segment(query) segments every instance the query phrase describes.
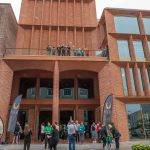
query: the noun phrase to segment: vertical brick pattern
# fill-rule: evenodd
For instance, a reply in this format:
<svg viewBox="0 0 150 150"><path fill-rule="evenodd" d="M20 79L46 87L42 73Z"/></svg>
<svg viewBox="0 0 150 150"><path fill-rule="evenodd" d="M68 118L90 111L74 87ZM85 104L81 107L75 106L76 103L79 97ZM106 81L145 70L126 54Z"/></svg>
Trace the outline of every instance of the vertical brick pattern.
<svg viewBox="0 0 150 150"><path fill-rule="evenodd" d="M54 71L53 80L54 78L53 87L53 107L52 105L53 109L52 116L53 122L52 120L53 124L55 121L59 122L59 66L58 61L55 61Z"/></svg>
<svg viewBox="0 0 150 150"><path fill-rule="evenodd" d="M1 60L0 61L0 116L2 119L4 123L4 133L3 140L4 140L6 135L7 125L8 115L9 107L11 92L12 83L13 75L13 71L8 67L6 63Z"/></svg>

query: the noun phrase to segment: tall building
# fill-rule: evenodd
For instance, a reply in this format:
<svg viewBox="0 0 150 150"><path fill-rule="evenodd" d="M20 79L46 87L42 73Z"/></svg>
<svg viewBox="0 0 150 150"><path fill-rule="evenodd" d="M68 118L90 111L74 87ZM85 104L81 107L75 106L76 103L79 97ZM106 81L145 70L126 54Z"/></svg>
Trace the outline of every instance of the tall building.
<svg viewBox="0 0 150 150"><path fill-rule="evenodd" d="M150 96L149 55L149 37L150 11L131 10L121 9L112 9L108 8L104 9L101 19L97 22L96 17L95 0L23 0L22 3L16 43L16 48L12 49L7 49L4 57L2 60L2 66L6 71L0 74L3 82L1 82L0 96L2 96L3 101L7 101L5 107L11 107L14 99L17 95L22 94L23 96L18 116L18 120L23 128L27 121L32 128L33 134L33 138L37 140L40 129L40 123L49 121L53 122L60 122L60 124L65 124L71 119L85 122L88 132L93 121L97 122L102 121L104 103L109 94L113 94L112 120L122 135L120 140L126 141L132 138L149 138L149 128L150 116L149 109L150 105L149 100ZM57 49L55 47L61 44L67 45L71 49ZM7 121L2 114L2 119L6 125ZM8 115L8 108L3 114ZM48 44L51 48L47 49Z"/></svg>

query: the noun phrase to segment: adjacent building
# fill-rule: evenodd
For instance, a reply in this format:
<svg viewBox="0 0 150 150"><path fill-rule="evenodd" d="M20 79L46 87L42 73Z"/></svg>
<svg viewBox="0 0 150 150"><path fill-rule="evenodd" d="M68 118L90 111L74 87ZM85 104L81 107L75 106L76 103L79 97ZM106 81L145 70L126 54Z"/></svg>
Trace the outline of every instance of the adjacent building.
<svg viewBox="0 0 150 150"><path fill-rule="evenodd" d="M11 49L7 47L5 55L2 59L1 67L6 71L0 72L1 78L1 85L0 94L2 101L7 109L0 113L6 127L7 121L6 117L15 97L21 93L23 97L21 104L18 119L23 127L27 121L33 130L33 138L36 140L40 131L40 123L49 121L53 122L60 122L60 124L65 124L71 119L86 122L87 131L91 130L89 127L92 122L102 121L103 108L106 98L111 94L113 94L112 120L121 133L121 140L126 141L132 138L148 138L150 133L149 129L150 121L150 104L149 100L150 96L150 87L149 64L150 55L149 51L150 17L150 11L146 11L122 9L112 9L108 8L104 9L103 13L99 22L96 19L96 15L95 0L28 0L23 0L21 10L16 43L16 47ZM63 57L56 48L61 43L70 47L69 52L66 50ZM52 52L48 52L46 48L50 44L52 48Z"/></svg>

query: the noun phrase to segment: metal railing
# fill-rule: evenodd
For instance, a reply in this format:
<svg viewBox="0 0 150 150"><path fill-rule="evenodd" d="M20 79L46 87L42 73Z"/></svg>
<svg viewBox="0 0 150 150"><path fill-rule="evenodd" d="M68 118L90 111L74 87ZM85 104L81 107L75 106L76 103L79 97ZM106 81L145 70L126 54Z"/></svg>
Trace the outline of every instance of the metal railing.
<svg viewBox="0 0 150 150"><path fill-rule="evenodd" d="M88 50L76 49L70 50L58 51L57 49L53 49L49 51L50 50L44 49L27 48L6 48L5 52L4 53L3 57L10 56L68 56L85 57L91 57L89 56L96 57L109 57L109 54L107 49L99 50Z"/></svg>

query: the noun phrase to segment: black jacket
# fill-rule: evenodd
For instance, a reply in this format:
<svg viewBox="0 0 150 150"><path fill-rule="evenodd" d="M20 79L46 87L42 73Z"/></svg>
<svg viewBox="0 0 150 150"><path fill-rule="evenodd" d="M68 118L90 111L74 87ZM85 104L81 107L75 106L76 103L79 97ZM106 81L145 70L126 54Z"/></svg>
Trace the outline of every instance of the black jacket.
<svg viewBox="0 0 150 150"><path fill-rule="evenodd" d="M113 126L110 130L113 136L113 138L117 138L121 136L120 132L114 127Z"/></svg>
<svg viewBox="0 0 150 150"><path fill-rule="evenodd" d="M106 127L102 127L100 131L100 134L101 138L106 138L107 136L107 132Z"/></svg>
<svg viewBox="0 0 150 150"><path fill-rule="evenodd" d="M32 131L30 130L26 136L24 133L24 141L27 142L31 142Z"/></svg>

